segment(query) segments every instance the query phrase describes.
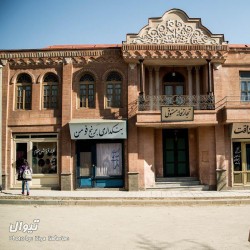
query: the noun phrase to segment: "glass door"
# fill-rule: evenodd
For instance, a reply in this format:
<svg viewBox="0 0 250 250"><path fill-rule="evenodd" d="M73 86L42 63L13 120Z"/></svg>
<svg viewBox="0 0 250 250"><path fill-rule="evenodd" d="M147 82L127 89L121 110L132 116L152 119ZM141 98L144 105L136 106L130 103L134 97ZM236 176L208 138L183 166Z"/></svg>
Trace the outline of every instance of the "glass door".
<svg viewBox="0 0 250 250"><path fill-rule="evenodd" d="M77 165L76 169L77 173L77 181L78 187L82 188L80 187L90 188L93 186L94 166L95 165L94 158L95 149L91 143L82 141L78 141L76 142L77 162L76 160Z"/></svg>
<svg viewBox="0 0 250 250"><path fill-rule="evenodd" d="M233 175L234 185L250 185L250 142L233 142Z"/></svg>
<svg viewBox="0 0 250 250"><path fill-rule="evenodd" d="M189 170L188 147L188 130L184 129L170 129L168 130L164 130L164 136L163 134L164 142L164 173L165 177L185 177L189 176Z"/></svg>

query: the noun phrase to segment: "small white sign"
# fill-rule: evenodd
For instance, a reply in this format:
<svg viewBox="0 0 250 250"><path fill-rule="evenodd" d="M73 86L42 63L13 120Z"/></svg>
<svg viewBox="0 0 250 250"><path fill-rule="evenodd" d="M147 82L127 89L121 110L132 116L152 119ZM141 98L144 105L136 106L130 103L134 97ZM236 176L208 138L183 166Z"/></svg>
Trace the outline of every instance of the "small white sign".
<svg viewBox="0 0 250 250"><path fill-rule="evenodd" d="M169 122L188 121L193 121L194 117L194 110L192 106L191 107L183 106L163 106L161 109L161 118L162 122Z"/></svg>

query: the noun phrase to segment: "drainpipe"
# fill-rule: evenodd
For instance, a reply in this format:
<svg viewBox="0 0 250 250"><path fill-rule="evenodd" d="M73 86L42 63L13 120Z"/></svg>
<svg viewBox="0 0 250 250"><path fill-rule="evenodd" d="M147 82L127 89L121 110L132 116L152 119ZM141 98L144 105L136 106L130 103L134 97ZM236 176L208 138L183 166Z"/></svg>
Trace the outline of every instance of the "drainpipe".
<svg viewBox="0 0 250 250"><path fill-rule="evenodd" d="M1 130L0 135L0 190L2 193L2 67L3 67L0 63L0 128Z"/></svg>

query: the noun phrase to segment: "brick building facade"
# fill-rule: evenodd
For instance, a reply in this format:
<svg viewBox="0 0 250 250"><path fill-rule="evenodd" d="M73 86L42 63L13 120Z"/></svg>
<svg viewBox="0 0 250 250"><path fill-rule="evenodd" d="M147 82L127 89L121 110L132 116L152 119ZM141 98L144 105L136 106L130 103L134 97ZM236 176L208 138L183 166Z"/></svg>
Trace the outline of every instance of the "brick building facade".
<svg viewBox="0 0 250 250"><path fill-rule="evenodd" d="M137 34L127 34L126 41L118 45L83 45L51 46L45 49L0 51L0 76L2 111L1 155L3 188L17 188L20 184L16 179L16 168L20 158L26 158L33 169L32 187L58 188L62 190L71 190L79 188L123 188L130 190L153 188L159 182L168 181L172 178L195 179L210 189L243 188L250 186L250 47L246 45L232 45L225 41L223 35L213 34L205 27L198 18L190 18L182 10L172 9L159 18L150 18L148 24Z"/></svg>

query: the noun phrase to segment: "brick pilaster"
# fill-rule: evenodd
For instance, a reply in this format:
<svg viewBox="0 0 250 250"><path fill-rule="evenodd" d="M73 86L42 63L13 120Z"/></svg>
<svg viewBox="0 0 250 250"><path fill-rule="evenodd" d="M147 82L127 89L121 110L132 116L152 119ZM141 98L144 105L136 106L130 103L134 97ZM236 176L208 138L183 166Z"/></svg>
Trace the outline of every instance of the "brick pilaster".
<svg viewBox="0 0 250 250"><path fill-rule="evenodd" d="M73 183L72 179L73 173L73 166L72 151L70 134L69 127L69 122L72 118L72 75L73 67L72 62L70 58L66 58L65 62L63 66L62 81L62 127L60 135L61 135L61 144L60 142L61 148L61 190L73 190Z"/></svg>

